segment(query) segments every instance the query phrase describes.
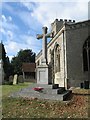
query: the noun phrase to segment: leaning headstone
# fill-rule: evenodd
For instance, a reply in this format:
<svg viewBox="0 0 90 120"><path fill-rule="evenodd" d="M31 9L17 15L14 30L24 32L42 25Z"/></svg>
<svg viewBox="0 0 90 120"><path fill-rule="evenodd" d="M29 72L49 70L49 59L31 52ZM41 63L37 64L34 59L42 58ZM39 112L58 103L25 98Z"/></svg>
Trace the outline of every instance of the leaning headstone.
<svg viewBox="0 0 90 120"><path fill-rule="evenodd" d="M13 83L13 76L11 76L13 75L9 76L9 84L12 85Z"/></svg>
<svg viewBox="0 0 90 120"><path fill-rule="evenodd" d="M16 85L17 83L17 79L18 75L16 74L15 73L13 81L13 85Z"/></svg>
<svg viewBox="0 0 90 120"><path fill-rule="evenodd" d="M23 75L19 75L18 80L19 83L24 83Z"/></svg>

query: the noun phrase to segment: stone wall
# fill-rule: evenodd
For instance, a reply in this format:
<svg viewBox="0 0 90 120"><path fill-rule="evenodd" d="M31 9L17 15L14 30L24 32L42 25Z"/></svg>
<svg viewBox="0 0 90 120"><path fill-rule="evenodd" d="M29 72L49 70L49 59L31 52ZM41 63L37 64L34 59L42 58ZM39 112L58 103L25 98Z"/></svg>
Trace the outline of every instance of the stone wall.
<svg viewBox="0 0 90 120"><path fill-rule="evenodd" d="M65 67L64 62L64 57L65 59L64 50L63 46L64 48L63 37L63 33L61 32L53 43L53 44L50 45L48 49L48 53L47 51L48 55L47 53L48 57L48 65L50 63L51 59L50 51L54 50L55 48L54 49L55 45L55 44L59 44L60 48L60 62L59 60L60 64L60 71L56 72L54 71L54 75L55 73L54 77L55 75L54 82L55 84L59 84L61 88L62 87L64 86L64 75L65 77L64 73L65 75L64 70L64 65ZM54 64L54 70L55 68L56 67ZM55 60L53 57L54 61L55 63ZM52 41L53 41L53 40L52 39ZM55 53L54 54L55 56ZM49 77L49 79L50 79L50 78Z"/></svg>
<svg viewBox="0 0 90 120"><path fill-rule="evenodd" d="M66 34L66 47L67 45L66 49L67 65L67 77L69 81L71 87L72 86L80 86L80 83L83 81L88 79L87 76L88 76L86 71L85 73L83 70L83 52L82 54L83 49L83 45L85 41L88 37L88 24L86 23L87 24L83 23L79 23L81 24L77 24L73 26L70 28L67 27Z"/></svg>

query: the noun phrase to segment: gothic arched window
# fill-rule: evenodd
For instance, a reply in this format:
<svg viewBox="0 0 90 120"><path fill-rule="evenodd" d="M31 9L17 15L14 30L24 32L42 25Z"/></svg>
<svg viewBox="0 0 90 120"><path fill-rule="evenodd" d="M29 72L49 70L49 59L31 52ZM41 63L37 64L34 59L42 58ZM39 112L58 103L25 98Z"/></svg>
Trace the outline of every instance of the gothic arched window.
<svg viewBox="0 0 90 120"><path fill-rule="evenodd" d="M90 69L90 37L88 37L88 38L85 42L83 46L83 67L84 71L89 71Z"/></svg>
<svg viewBox="0 0 90 120"><path fill-rule="evenodd" d="M54 52L55 50L55 61L54 59L55 63L55 72L60 72L60 47L58 43L55 43Z"/></svg>

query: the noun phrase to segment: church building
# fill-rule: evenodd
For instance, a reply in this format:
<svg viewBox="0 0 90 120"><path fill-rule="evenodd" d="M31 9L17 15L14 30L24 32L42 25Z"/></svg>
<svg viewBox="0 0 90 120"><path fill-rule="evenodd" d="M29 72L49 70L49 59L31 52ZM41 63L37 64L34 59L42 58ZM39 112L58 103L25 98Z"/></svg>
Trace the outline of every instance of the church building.
<svg viewBox="0 0 90 120"><path fill-rule="evenodd" d="M46 74L42 74L38 72L39 66L42 66L42 50L40 51L36 57L36 71L37 83L46 84L59 84L60 87L70 88L71 87L80 87L80 84L86 80L90 80L90 30L89 32L90 26L90 20L79 22L75 22L75 20L65 20L59 19L61 20L56 19L51 25L51 31L52 37L50 41L47 45L46 60L47 58L46 63L48 67L48 82L45 81L45 78ZM39 74L41 74L41 78L40 78Z"/></svg>

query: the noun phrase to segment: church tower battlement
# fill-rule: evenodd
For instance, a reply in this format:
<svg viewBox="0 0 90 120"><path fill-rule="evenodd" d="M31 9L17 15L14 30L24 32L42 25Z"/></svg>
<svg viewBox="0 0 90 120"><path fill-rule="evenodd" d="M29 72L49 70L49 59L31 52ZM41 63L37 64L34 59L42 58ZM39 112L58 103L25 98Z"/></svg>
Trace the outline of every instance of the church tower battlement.
<svg viewBox="0 0 90 120"><path fill-rule="evenodd" d="M51 32L53 32L53 35L57 34L58 31L62 28L64 23L73 24L75 24L75 20L68 20L66 19L62 20L64 19L57 20L59 19L54 19L56 20L52 23L51 24Z"/></svg>

